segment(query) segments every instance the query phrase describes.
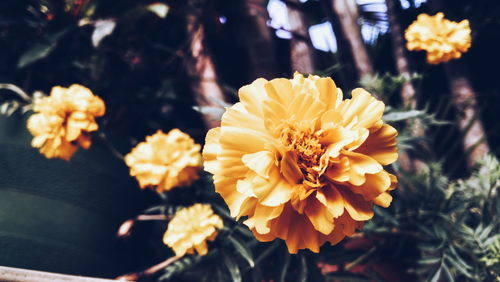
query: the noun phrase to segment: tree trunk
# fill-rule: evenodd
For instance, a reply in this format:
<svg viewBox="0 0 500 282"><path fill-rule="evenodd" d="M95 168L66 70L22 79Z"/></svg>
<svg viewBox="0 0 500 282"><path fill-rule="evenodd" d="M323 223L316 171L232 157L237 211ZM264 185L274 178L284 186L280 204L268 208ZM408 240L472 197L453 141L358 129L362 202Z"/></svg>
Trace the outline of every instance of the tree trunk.
<svg viewBox="0 0 500 282"><path fill-rule="evenodd" d="M451 95L451 100L457 112L457 122L463 137L462 143L464 152L467 156L467 166L470 168L484 155L490 151L485 130L480 118L480 115L477 108L477 95L467 74L465 65L461 60L455 59L443 64L448 79ZM436 13L445 10L440 1L433 0L429 2L429 7L432 13Z"/></svg>
<svg viewBox="0 0 500 282"><path fill-rule="evenodd" d="M458 125L463 135L463 147L464 151L467 155L467 163L468 167L472 167L481 157L490 151L490 150L487 140L487 136L483 127L477 107L476 95L471 83L466 74L463 64L459 61L451 61L444 64L444 66L448 79L452 96L452 101L457 111Z"/></svg>
<svg viewBox="0 0 500 282"><path fill-rule="evenodd" d="M339 22L332 21L332 26L341 25L334 28L336 36L346 39L348 44L349 52L351 55L358 75L358 79L368 75L374 75L374 70L361 34L360 28L357 22L357 13L355 12L356 4L353 0L330 0L331 2L332 14Z"/></svg>
<svg viewBox="0 0 500 282"><path fill-rule="evenodd" d="M417 105L416 96L416 91L413 84L410 80L411 76L409 60L406 54L405 46L405 42L403 38L403 32L398 17L398 7L399 3L394 2L397 0L386 0L388 19L390 27L390 35L395 63L397 72L407 80L402 86L400 90L400 94L403 104L406 108L415 109ZM407 171L422 171L425 166L425 164L414 156L410 152L400 153L399 162L402 168ZM423 137L425 133L418 120L406 122L412 133L412 135L416 137Z"/></svg>
<svg viewBox="0 0 500 282"><path fill-rule="evenodd" d="M412 108L416 108L416 98L415 96L416 92L414 86L410 80L411 76L410 70L409 61L406 55L405 42L403 38L403 34L402 29L399 23L398 16L398 10L396 5L395 0L386 0L388 19L390 27L390 34L393 50L393 52L396 68L399 74L409 81L402 85L401 92L401 98L405 107Z"/></svg>
<svg viewBox="0 0 500 282"><path fill-rule="evenodd" d="M222 89L218 82L218 79L212 55L207 47L205 43L205 36L204 27L201 21L201 17L202 11L199 4L191 4L186 11L186 33L188 37L188 48L185 60L185 66L190 83L190 87L196 102L201 108L208 107L222 108L221 104L224 100L224 94ZM215 116L208 113L202 115L207 128L212 128L220 125L220 120Z"/></svg>
<svg viewBox="0 0 500 282"><path fill-rule="evenodd" d="M267 0L246 0L238 3L240 4L238 13L241 20L237 21L241 24L239 31L244 35L243 39L248 57L250 68L249 76L251 80L261 77L268 79L271 79L277 77L278 71L272 32L267 23L269 16L266 8Z"/></svg>
<svg viewBox="0 0 500 282"><path fill-rule="evenodd" d="M288 0L287 3L288 18L290 25L290 31L292 34L292 38L290 41L290 51L292 71L296 71L309 74L314 73L315 69L314 54L314 50L310 39L307 22L305 17L300 10L300 0Z"/></svg>

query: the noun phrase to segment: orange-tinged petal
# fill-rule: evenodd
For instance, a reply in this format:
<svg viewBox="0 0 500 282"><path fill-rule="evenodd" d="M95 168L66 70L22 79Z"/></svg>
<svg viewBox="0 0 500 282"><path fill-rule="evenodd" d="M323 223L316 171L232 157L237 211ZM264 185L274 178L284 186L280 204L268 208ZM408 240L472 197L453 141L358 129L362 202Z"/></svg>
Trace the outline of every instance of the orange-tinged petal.
<svg viewBox="0 0 500 282"><path fill-rule="evenodd" d="M376 160L383 165L387 165L392 163L397 160L398 156L397 147L397 143L396 138L398 134L396 129L389 125L384 124L381 128L374 132L370 133L366 141L358 148L354 151L367 155Z"/></svg>
<svg viewBox="0 0 500 282"><path fill-rule="evenodd" d="M378 196L373 200L374 204L381 206L385 208L389 207L391 202L393 198L392 197L389 193L385 192Z"/></svg>
<svg viewBox="0 0 500 282"><path fill-rule="evenodd" d="M383 102L377 100L369 93L363 89L357 88L352 91L352 98L345 100L341 102L338 108L339 113L342 115L344 121L344 125L347 125L352 122L354 118L357 118L357 126L367 128L374 126L381 118L383 114L385 106Z"/></svg>
<svg viewBox="0 0 500 282"><path fill-rule="evenodd" d="M368 174L374 174L379 172L383 170L382 166L375 160L365 155L356 152L344 151L342 154L346 156L349 160L349 164L350 168L349 172L350 176L349 182L354 185L358 186L363 184L366 180L365 175Z"/></svg>
<svg viewBox="0 0 500 282"><path fill-rule="evenodd" d="M239 216L242 205L247 198L247 196L239 192L235 189L236 185L236 180L229 178L225 178L221 179L214 179L215 188L216 192L222 196L226 202L229 208L231 216L235 217Z"/></svg>
<svg viewBox="0 0 500 282"><path fill-rule="evenodd" d="M305 210L305 213L313 225L316 230L326 235L328 235L332 231L334 227L334 222L333 224L334 217L324 205L314 198L310 197L312 198L308 198L307 207Z"/></svg>
<svg viewBox="0 0 500 282"><path fill-rule="evenodd" d="M303 177L302 172L298 166L297 163L297 157L293 152L289 151L284 154L280 163L280 171L286 180L292 185L298 184L302 182Z"/></svg>
<svg viewBox="0 0 500 282"><path fill-rule="evenodd" d="M270 169L269 179L265 179L261 177L257 176L253 178L253 190L262 205L269 206L278 206L284 203L289 201L293 191L292 186L284 179L280 177L279 168L272 166L271 171Z"/></svg>
<svg viewBox="0 0 500 282"><path fill-rule="evenodd" d="M344 187L339 189L344 201L344 206L346 210L349 214L354 220L362 221L371 219L374 213L372 208L372 204L364 200L361 196L349 191L350 188Z"/></svg>
<svg viewBox="0 0 500 282"><path fill-rule="evenodd" d="M207 133L205 141L205 145L203 149L204 169L210 173L215 174L218 170L219 164L217 160L217 154L221 151L221 147L219 142L220 134L220 127L210 129Z"/></svg>
<svg viewBox="0 0 500 282"><path fill-rule="evenodd" d="M332 181L337 182L345 182L349 180L350 178L350 169L351 171L349 159L346 157L341 157L340 160L336 161L331 161L332 165L331 167L326 170L325 176Z"/></svg>
<svg viewBox="0 0 500 282"><path fill-rule="evenodd" d="M365 183L359 186L354 185L350 186L351 189L354 193L362 195L366 201L370 201L381 194L389 189L391 185L391 179L388 173L384 171L374 174L365 174L366 179Z"/></svg>
<svg viewBox="0 0 500 282"><path fill-rule="evenodd" d="M315 84L319 91L320 95L320 100L324 102L327 110L330 109L336 109L342 100L342 93L338 91L336 86L334 82L331 78L319 78L315 83Z"/></svg>
<svg viewBox="0 0 500 282"><path fill-rule="evenodd" d="M249 85L246 85L240 88L238 92L239 97L244 106L247 111L253 115L263 117L262 102L267 99L267 95L265 85L268 81L262 78L261 77L253 82Z"/></svg>
<svg viewBox="0 0 500 282"><path fill-rule="evenodd" d="M270 232L269 221L279 216L282 211L284 206L282 205L275 207L270 207L257 204L255 209L255 213L248 219L244 223L250 228L254 228L260 234L266 234Z"/></svg>
<svg viewBox="0 0 500 282"><path fill-rule="evenodd" d="M342 196L335 186L331 185L328 185L317 191L316 197L320 203L324 205L332 215L332 216L336 218L340 216L344 213L344 201Z"/></svg>
<svg viewBox="0 0 500 282"><path fill-rule="evenodd" d="M269 176L269 172L273 163L273 156L272 152L268 151L262 151L251 154L245 154L242 158L242 162L250 169L259 175L259 176L267 179Z"/></svg>

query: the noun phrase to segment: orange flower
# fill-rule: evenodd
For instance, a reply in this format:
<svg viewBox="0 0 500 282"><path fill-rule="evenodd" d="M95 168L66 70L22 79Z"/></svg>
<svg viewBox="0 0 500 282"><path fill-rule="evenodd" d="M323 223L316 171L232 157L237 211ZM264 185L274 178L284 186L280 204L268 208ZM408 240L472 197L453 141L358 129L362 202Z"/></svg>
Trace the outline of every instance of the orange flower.
<svg viewBox="0 0 500 282"><path fill-rule="evenodd" d="M164 243L168 246L172 248L177 256L182 256L186 253L193 254L195 250L198 254L203 255L207 254L207 245L206 241L213 241L216 237L219 229L223 228L223 221L218 215L214 214L209 204L194 204L196 205L178 210L173 218L169 223L168 227L163 239Z"/></svg>
<svg viewBox="0 0 500 282"><path fill-rule="evenodd" d="M200 152L201 146L195 143L191 137L177 129L172 129L168 134L158 131L153 135L146 137L146 141L138 144L130 153L125 156L125 162L130 168L130 174L138 180L141 188L145 188L151 186L157 186L156 190L159 192L167 191L178 186L185 186L189 185L198 178L198 171L201 167L201 156Z"/></svg>
<svg viewBox="0 0 500 282"><path fill-rule="evenodd" d="M29 130L34 137L32 141L32 146L40 149L40 152L48 158L60 158L66 160L70 159L80 146L86 149L90 147L91 141L89 133L98 130L98 125L95 120L95 117L103 116L105 112L105 106L103 101L92 93L88 88L75 84L68 88L64 88L59 86L53 87L50 96L39 99L34 104L34 114L28 119L27 126Z"/></svg>
<svg viewBox="0 0 500 282"><path fill-rule="evenodd" d="M319 252L319 247L326 242L336 244L346 236L350 236L373 216L373 204L388 207L393 197L387 192L395 188L396 178L384 170L382 165L387 165L397 160L396 130L381 120L384 110L384 104L362 89L353 90L351 99L342 101L342 92L337 88L332 79L315 76L304 77L296 72L292 80L279 78L269 81L260 78L239 90L240 102L227 109L222 118L221 127L210 130L207 135L204 149L205 169L213 174L216 190L225 199L233 217L248 217L245 222L259 241L268 241L278 238L284 239L290 252L295 253L300 249L308 248L314 252Z"/></svg>
<svg viewBox="0 0 500 282"><path fill-rule="evenodd" d="M437 64L441 62L446 62L452 59L457 59L471 47L471 31L468 20L464 20L458 23L445 19L443 13L438 13L433 16L426 14L420 14L414 22L409 26L405 32L405 37L407 41L407 48L411 51L418 51L425 50L427 53L427 61L431 64Z"/></svg>

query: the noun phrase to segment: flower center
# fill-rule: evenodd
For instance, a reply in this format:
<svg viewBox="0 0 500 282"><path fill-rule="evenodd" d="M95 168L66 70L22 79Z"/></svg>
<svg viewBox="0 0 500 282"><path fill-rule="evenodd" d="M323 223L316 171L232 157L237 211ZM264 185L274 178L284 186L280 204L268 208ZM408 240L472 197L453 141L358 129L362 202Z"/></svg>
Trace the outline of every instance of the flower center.
<svg viewBox="0 0 500 282"><path fill-rule="evenodd" d="M312 130L298 130L292 126L288 126L282 130L280 136L283 144L288 152L289 151L294 153L296 157L296 164L301 171L304 177L304 183L312 187L317 187L321 186L319 178L323 170L323 166L321 160L326 150L325 146L320 143L318 134Z"/></svg>

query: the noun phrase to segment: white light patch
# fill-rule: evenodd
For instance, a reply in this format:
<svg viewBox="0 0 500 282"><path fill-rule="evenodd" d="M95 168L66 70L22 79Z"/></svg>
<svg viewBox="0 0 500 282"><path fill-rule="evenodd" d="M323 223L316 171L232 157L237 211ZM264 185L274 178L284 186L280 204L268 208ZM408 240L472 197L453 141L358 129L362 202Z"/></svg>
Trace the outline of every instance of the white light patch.
<svg viewBox="0 0 500 282"><path fill-rule="evenodd" d="M291 33L287 31L291 28L289 23L286 4L278 0L270 0L267 7L268 12L271 20L268 23L268 25L276 30L276 36L280 38L287 39L291 39L292 37Z"/></svg>
<svg viewBox="0 0 500 282"><path fill-rule="evenodd" d="M337 45L335 36L330 22L325 22L320 24L314 25L309 28L309 32L313 46L317 49L326 52L337 52Z"/></svg>

